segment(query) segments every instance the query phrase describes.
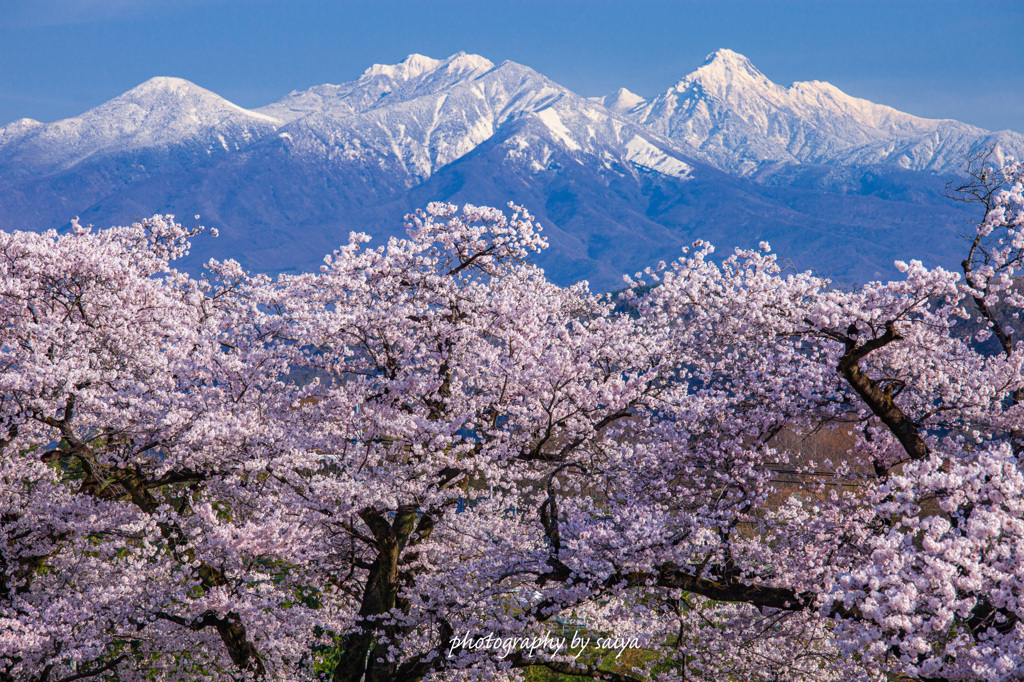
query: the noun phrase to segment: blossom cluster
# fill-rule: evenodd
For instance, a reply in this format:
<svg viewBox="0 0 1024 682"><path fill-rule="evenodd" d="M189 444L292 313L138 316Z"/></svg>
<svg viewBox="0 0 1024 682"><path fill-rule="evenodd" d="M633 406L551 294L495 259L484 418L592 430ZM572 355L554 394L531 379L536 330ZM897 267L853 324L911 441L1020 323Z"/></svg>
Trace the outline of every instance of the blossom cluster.
<svg viewBox="0 0 1024 682"><path fill-rule="evenodd" d="M211 261L199 279L172 268L199 233L163 216L107 231L74 226L68 234L0 233L0 650L0 681L267 679L294 680L516 680L531 666L600 680L883 680L895 675L948 680L1010 680L1024 675L1024 472L1024 370L1019 349L1024 166L1005 166L961 275L911 260L898 280L841 290L816 274L785 271L767 244L720 259L701 241L676 261L636 274L615 297L551 284L528 257L546 245L527 210L432 204L408 217L408 237L373 247L356 233L314 273L254 277L233 261ZM523 652L459 646L459 633L486 632L497 641L533 641L569 617L595 639L622 632L649 652L636 667L554 646ZM780 445L782 435L826 432L844 444L821 461Z"/></svg>

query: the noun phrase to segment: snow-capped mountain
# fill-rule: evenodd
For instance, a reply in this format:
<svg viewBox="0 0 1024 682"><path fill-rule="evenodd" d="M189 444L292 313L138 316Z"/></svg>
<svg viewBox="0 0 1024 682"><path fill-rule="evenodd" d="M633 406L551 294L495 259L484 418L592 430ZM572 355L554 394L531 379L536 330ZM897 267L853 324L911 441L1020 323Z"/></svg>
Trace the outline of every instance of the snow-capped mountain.
<svg viewBox="0 0 1024 682"><path fill-rule="evenodd" d="M764 238L797 263L858 280L890 272L893 259L919 255L938 263L955 263L957 246L952 237L966 218L963 207L942 203L943 177L914 169L946 170L942 160L991 138L986 131L950 121L927 121L845 95L824 83L775 86L738 54L722 51L668 92L650 101L623 89L605 98L584 98L523 65L460 53L443 60L413 54L396 65L373 65L354 81L296 91L258 110L245 110L185 80L158 77L80 116L51 124L23 119L0 128L0 229L43 229L65 225L74 215L94 224L120 223L156 212L198 213L223 236L196 242L190 268L211 256L235 257L256 270L312 269L354 229L380 236L403 233L402 215L432 200L502 205L510 200L526 205L545 225L552 247L541 260L557 282L588 278L597 289L618 287L622 274L677 255L680 247L699 237L725 246L752 245ZM948 231L951 239L921 239L922 231ZM1000 139L1011 152L1021 136L1007 132Z"/></svg>
<svg viewBox="0 0 1024 682"><path fill-rule="evenodd" d="M184 79L159 77L153 78L125 93L79 116L47 124L23 119L0 130L0 162L5 170L16 167L27 173L50 173L70 168L92 157L164 149L175 147L203 154L239 149L274 131L283 122L268 115L244 109Z"/></svg>
<svg viewBox="0 0 1024 682"><path fill-rule="evenodd" d="M439 92L460 82L470 80L493 69L495 65L485 58L460 52L444 60L433 59L419 54L412 54L396 65L376 64L367 69L359 79L340 85L327 84L301 91L294 91L280 100L260 109L261 112L290 122L314 114L320 114L337 119L372 109L380 109L393 103Z"/></svg>
<svg viewBox="0 0 1024 682"><path fill-rule="evenodd" d="M644 98L634 93L623 87L618 89L616 92L599 98L590 98L615 112L621 114L626 114L648 103Z"/></svg>
<svg viewBox="0 0 1024 682"><path fill-rule="evenodd" d="M996 145L1001 153L1019 156L1024 150L1024 136L1008 131L994 133L957 121L920 118L846 94L829 83L817 81L795 83L787 88L773 83L744 56L724 48L708 56L704 64L656 98L625 111L630 118L692 150L695 155L725 170L751 173L767 162L840 165L891 164L905 169L955 173L967 155Z"/></svg>
<svg viewBox="0 0 1024 682"><path fill-rule="evenodd" d="M532 116L546 129L551 142L538 147L524 142L507 152L529 170L540 171L546 167L553 143L602 168L651 169L681 179L690 168L676 146L639 126L613 116L603 107L553 82L529 68L509 61L497 66L482 57L460 53L442 61L414 54L395 66L374 65L357 81L339 86L321 86L292 94L257 111L269 118L286 122L278 136L303 153L356 160L368 157L387 157L400 163L405 186L414 187L445 166L464 156L505 126ZM323 141L329 141L329 150L320 148Z"/></svg>

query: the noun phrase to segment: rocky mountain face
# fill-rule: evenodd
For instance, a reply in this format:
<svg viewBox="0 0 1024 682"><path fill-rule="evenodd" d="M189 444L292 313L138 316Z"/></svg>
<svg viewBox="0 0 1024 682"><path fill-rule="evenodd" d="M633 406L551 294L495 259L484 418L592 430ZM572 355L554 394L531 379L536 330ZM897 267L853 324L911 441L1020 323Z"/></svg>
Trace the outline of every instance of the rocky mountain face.
<svg viewBox="0 0 1024 682"><path fill-rule="evenodd" d="M648 102L624 88L606 98L586 99L522 65L460 53L441 61L415 54L396 65L374 65L355 81L297 91L259 110L245 110L185 80L158 77L76 118L47 124L24 119L0 128L0 230L63 228L74 215L101 226L161 212L202 216L202 223L219 228L220 238L198 238L186 266L197 270L208 257L233 257L254 270L278 272L312 269L354 229L380 238L404 232L401 216L430 201L501 205L511 201L525 205L538 217L552 246L540 259L555 282L589 279L597 290L621 286L621 275L679 255L679 248L703 237L726 251L767 239L785 259L849 280L890 276L894 259L915 257L952 266L960 259L957 233L973 215L943 197L944 182L968 152L995 144L1000 154L1024 152L1024 138L1014 132L992 133L957 122L923 120L849 96L823 82L775 86L741 56L723 49L668 91Z"/></svg>

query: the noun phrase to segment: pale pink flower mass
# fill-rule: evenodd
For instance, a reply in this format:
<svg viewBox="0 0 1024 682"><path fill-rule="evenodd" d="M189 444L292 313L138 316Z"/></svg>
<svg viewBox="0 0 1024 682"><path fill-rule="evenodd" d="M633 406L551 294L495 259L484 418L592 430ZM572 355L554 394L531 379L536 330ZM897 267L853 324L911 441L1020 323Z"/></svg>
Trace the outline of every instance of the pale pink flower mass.
<svg viewBox="0 0 1024 682"><path fill-rule="evenodd" d="M840 290L813 273L785 271L767 244L717 260L710 245L698 241L682 258L639 274L615 297L592 294L585 283L559 288L527 259L547 245L527 209L432 204L408 217L408 237L374 247L359 233L325 259L319 272L273 278L248 274L236 261L210 262L199 279L172 268L200 234L165 216L102 231L73 224L69 234L0 233L0 671L0 681L267 679L294 680L515 680L531 665L599 680L751 680L1020 679L1024 671L1024 475L1024 370L1018 345L1024 166L1004 166L961 273L900 262L903 279ZM635 639L654 654L610 671L557 646L526 652L454 646L455 637L536 638L570 618L594 634ZM777 435L818 429L846 434L845 449L811 460L780 449Z"/></svg>

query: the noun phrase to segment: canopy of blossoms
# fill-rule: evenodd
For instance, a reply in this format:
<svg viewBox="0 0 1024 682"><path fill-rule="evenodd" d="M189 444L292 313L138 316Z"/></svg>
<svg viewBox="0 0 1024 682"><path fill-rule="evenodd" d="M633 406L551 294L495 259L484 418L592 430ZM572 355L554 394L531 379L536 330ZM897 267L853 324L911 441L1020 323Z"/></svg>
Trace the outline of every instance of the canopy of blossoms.
<svg viewBox="0 0 1024 682"><path fill-rule="evenodd" d="M637 274L615 297L552 285L527 257L546 245L527 211L433 204L408 218L408 237L374 247L356 233L313 274L250 276L235 262L211 262L199 279L173 269L198 233L164 216L108 230L0 234L0 682L82 680L519 680L530 666L599 680L1009 680L1024 677L1024 370L1019 350L1024 166L1009 163L973 187L987 214L968 239L961 273L901 262L902 279L844 290L813 274L783 270L767 244L720 259L700 241L678 260ZM628 636L643 654L619 663L567 648L524 646L570 618L592 635ZM844 445L818 462L779 445L782 434L832 433ZM517 646L466 646L486 636Z"/></svg>

